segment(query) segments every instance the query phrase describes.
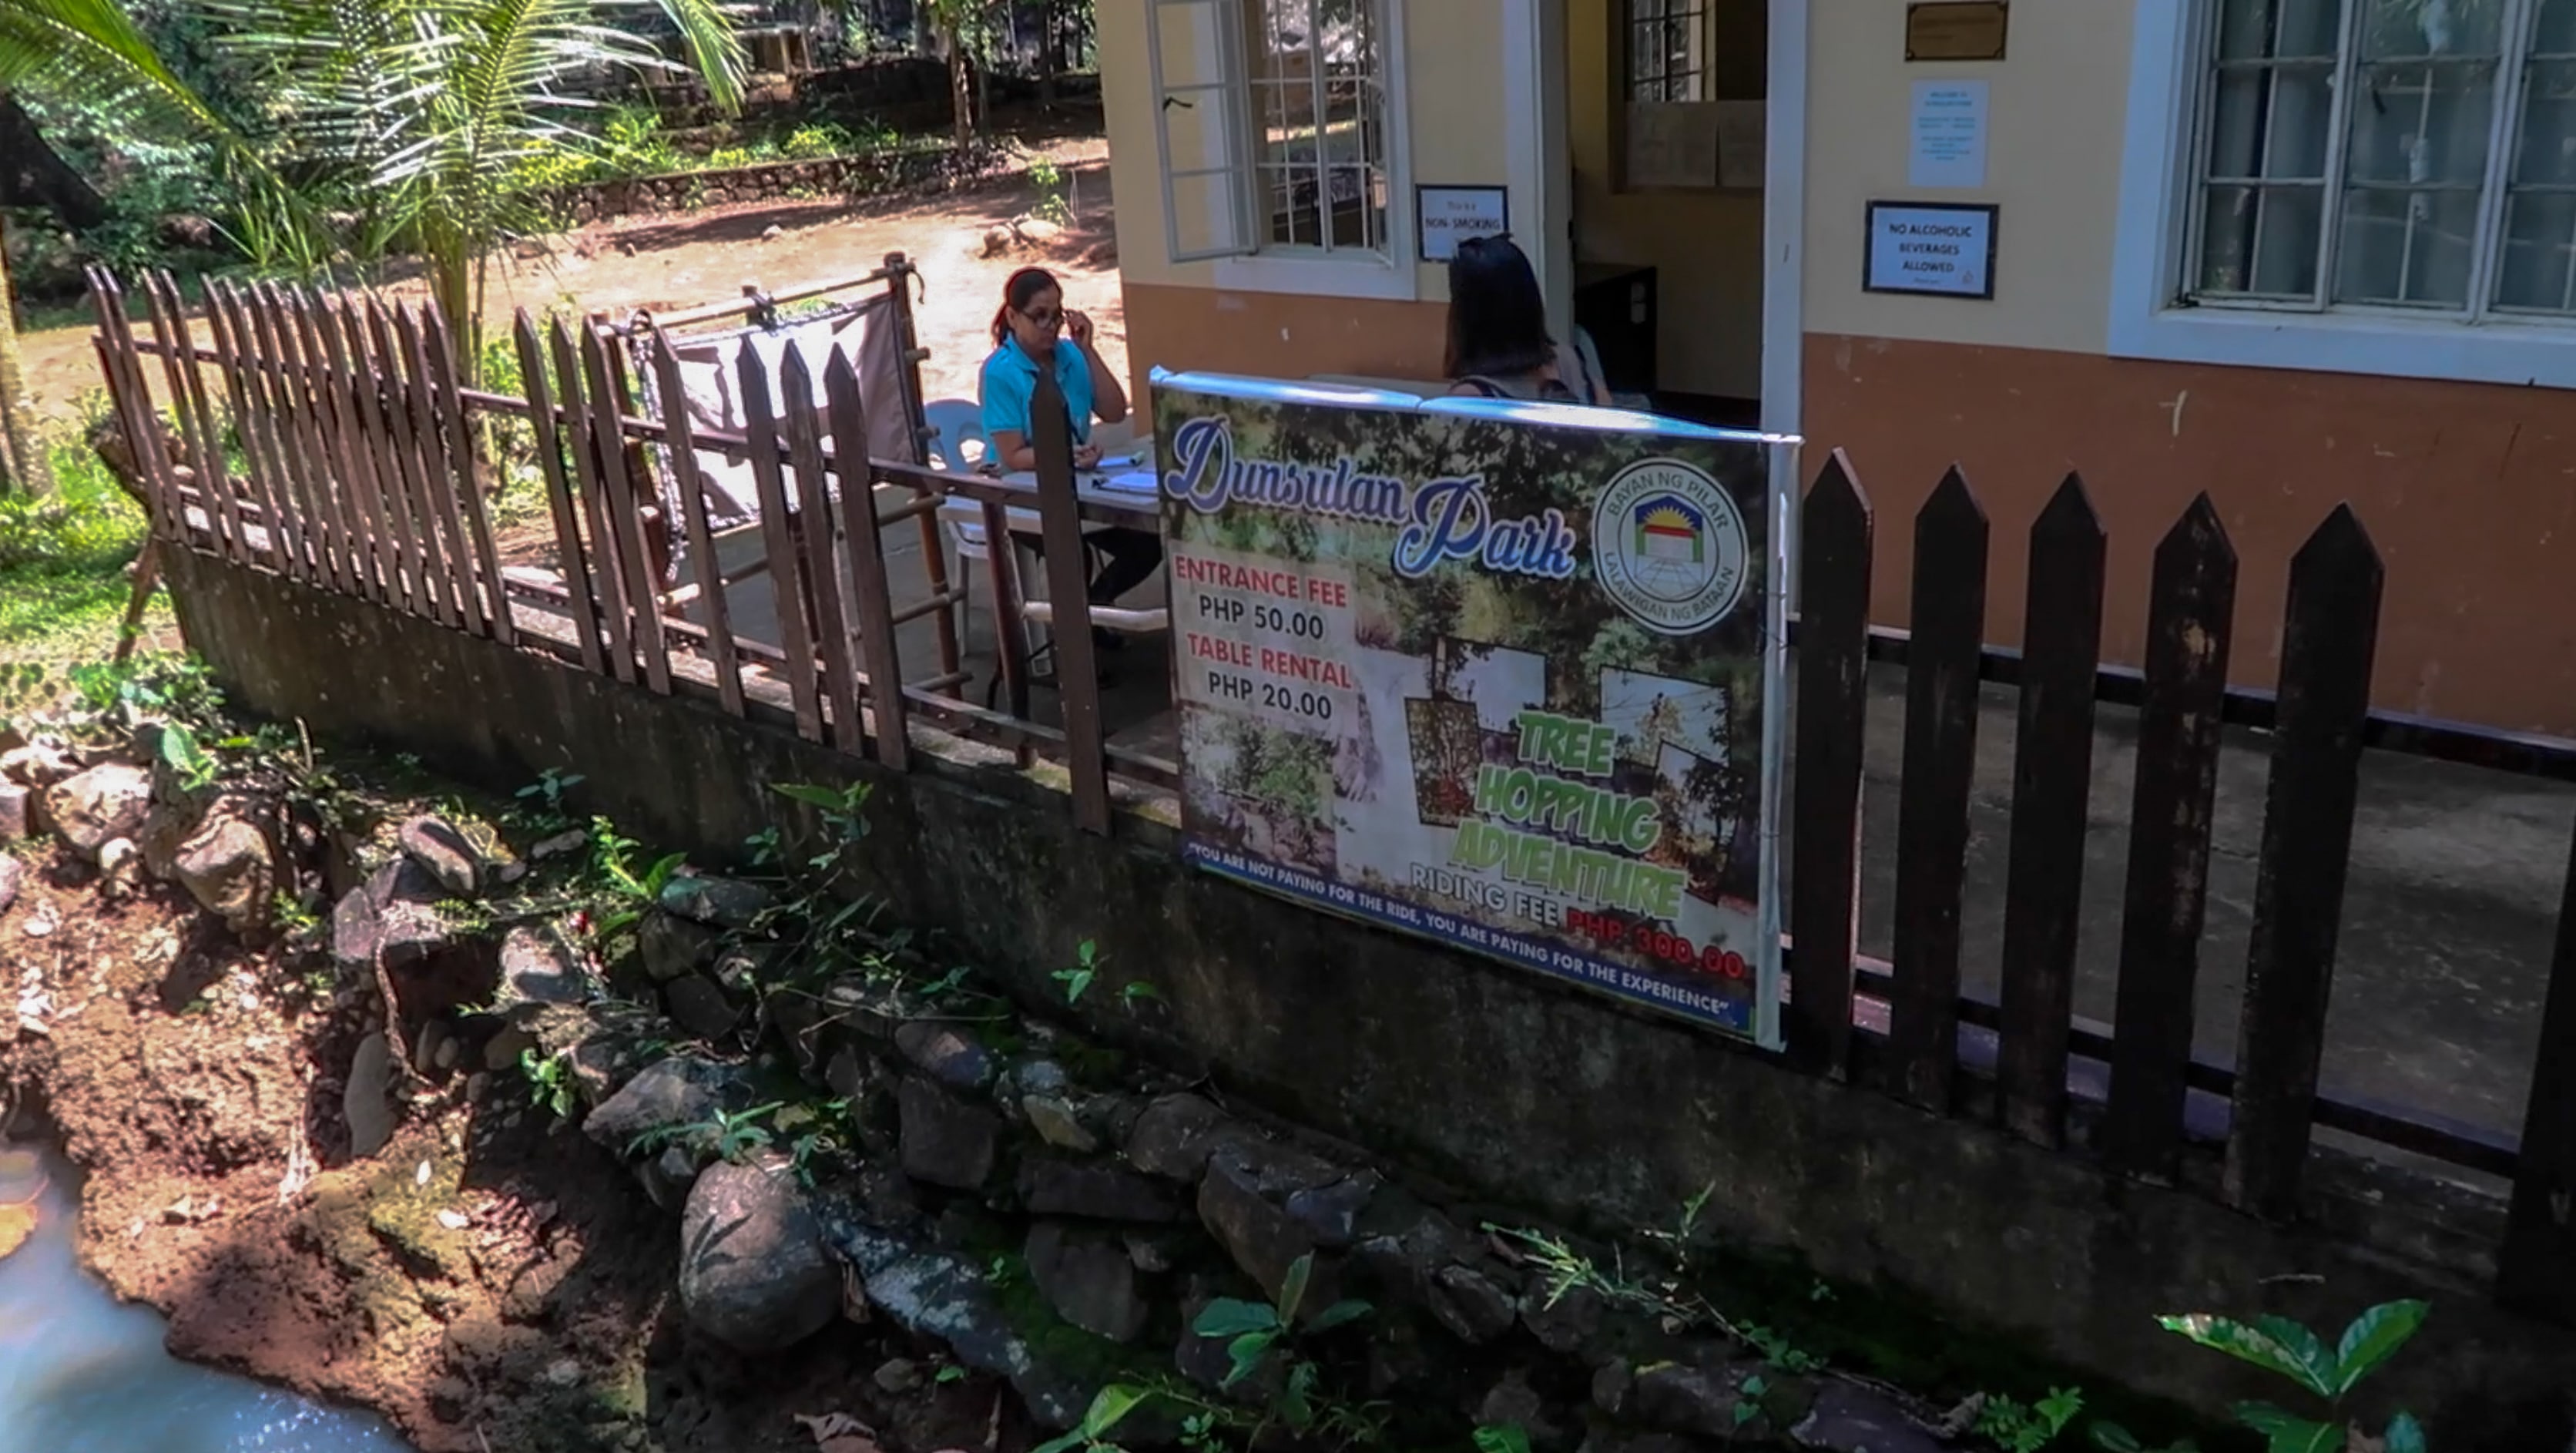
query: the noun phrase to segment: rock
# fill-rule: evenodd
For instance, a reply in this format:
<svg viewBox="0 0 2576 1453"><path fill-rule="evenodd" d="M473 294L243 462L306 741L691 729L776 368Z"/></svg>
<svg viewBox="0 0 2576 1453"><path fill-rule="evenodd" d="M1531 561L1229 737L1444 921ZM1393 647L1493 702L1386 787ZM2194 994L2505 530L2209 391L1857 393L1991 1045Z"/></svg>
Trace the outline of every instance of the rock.
<svg viewBox="0 0 2576 1453"><path fill-rule="evenodd" d="M34 830L31 807L31 789L16 782L0 781L0 844L10 844L25 840Z"/></svg>
<svg viewBox="0 0 2576 1453"><path fill-rule="evenodd" d="M767 1156L753 1164L718 1163L701 1172L689 1194L683 1220L678 1292L692 1326L747 1355L775 1352L796 1344L836 1319L841 1309L841 1277L823 1242L821 1227L781 1156Z"/></svg>
<svg viewBox="0 0 2576 1453"><path fill-rule="evenodd" d="M433 956L450 944L450 929L433 908L445 891L407 856L384 865L336 905L333 922L333 956L344 971L363 973L379 967L399 968Z"/></svg>
<svg viewBox="0 0 2576 1453"><path fill-rule="evenodd" d="M984 1089L992 1083L999 1069L993 1055L977 1042L950 1025L924 1020L909 1020L897 1026L893 1035L896 1047L905 1058L947 1089L970 1093Z"/></svg>
<svg viewBox="0 0 2576 1453"><path fill-rule="evenodd" d="M583 1121L584 1134L616 1155L632 1155L636 1141L652 1132L669 1128L707 1124L719 1108L738 1110L748 1106L748 1092L737 1074L727 1067L691 1057L677 1056L652 1063L600 1104Z"/></svg>
<svg viewBox="0 0 2576 1453"><path fill-rule="evenodd" d="M1087 1406L1092 1389L1047 1367L1013 1330L983 1269L957 1254L923 1248L885 1231L853 1221L836 1221L828 1231L833 1246L861 1275L870 1303L906 1332L943 1341L960 1364L1007 1378L1041 1423L1059 1429L1072 1426Z"/></svg>
<svg viewBox="0 0 2576 1453"><path fill-rule="evenodd" d="M352 1158L361 1159L373 1156L390 1141L395 1121L390 1097L395 1069L392 1052L382 1034L370 1034L358 1042L343 1093L344 1116L350 1128Z"/></svg>
<svg viewBox="0 0 2576 1453"><path fill-rule="evenodd" d="M504 1002L531 1005L576 1005L586 997L583 977L569 948L550 930L522 925L509 930L500 950L501 991Z"/></svg>
<svg viewBox="0 0 2576 1453"><path fill-rule="evenodd" d="M1513 1298L1482 1273L1465 1265L1449 1265L1434 1272L1428 1306L1434 1317L1460 1338L1474 1346L1490 1342L1512 1329L1518 1312Z"/></svg>
<svg viewBox="0 0 2576 1453"><path fill-rule="evenodd" d="M218 916L230 931L238 935L266 928L273 921L279 877L274 856L266 835L241 817L211 810L195 831L180 843L171 862L171 875L203 909Z"/></svg>
<svg viewBox="0 0 2576 1453"><path fill-rule="evenodd" d="M532 862L542 862L554 857L579 850L587 846L590 840L588 832L581 829L572 829L539 841L530 847L526 857Z"/></svg>
<svg viewBox="0 0 2576 1453"><path fill-rule="evenodd" d="M1802 1446L1832 1453L1939 1453L1943 1445L1882 1396L1849 1383L1836 1380L1823 1383L1807 1416L1791 1430L1791 1437Z"/></svg>
<svg viewBox="0 0 2576 1453"><path fill-rule="evenodd" d="M900 1160L906 1174L930 1184L961 1190L977 1190L990 1178L997 1162L1002 1126L998 1117L984 1108L959 1104L926 1080L906 1077L899 1090Z"/></svg>
<svg viewBox="0 0 2576 1453"><path fill-rule="evenodd" d="M1169 1273L1178 1264L1172 1237L1128 1232L1121 1238L1131 1260L1139 1271L1155 1275Z"/></svg>
<svg viewBox="0 0 2576 1453"><path fill-rule="evenodd" d="M151 778L148 770L110 761L59 781L45 793L45 810L49 821L70 846L95 862L99 849L112 839L129 838L141 829L150 808Z"/></svg>
<svg viewBox="0 0 2576 1453"><path fill-rule="evenodd" d="M1087 1154L1098 1150L1099 1138L1082 1124L1075 1110L1068 1102L1050 1095L1032 1093L1022 1096L1020 1105L1031 1126L1046 1143L1057 1148Z"/></svg>
<svg viewBox="0 0 2576 1453"><path fill-rule="evenodd" d="M1549 1418L1545 1399L1529 1385L1526 1371L1516 1369L1490 1389L1478 1405L1475 1416L1478 1425L1486 1427L1516 1427L1522 1430L1532 1446L1541 1448L1563 1446L1565 1431Z"/></svg>
<svg viewBox="0 0 2576 1453"><path fill-rule="evenodd" d="M14 748L0 754L0 776L23 786L40 791L68 779L79 771L79 767L68 754L52 744L39 742Z"/></svg>
<svg viewBox="0 0 2576 1453"><path fill-rule="evenodd" d="M1752 1417L1738 1418L1742 1382L1756 1369L1754 1364L1731 1368L1721 1363L1666 1362L1637 1371L1627 1396L1624 1417L1652 1428L1720 1440L1731 1439Z"/></svg>
<svg viewBox="0 0 2576 1453"><path fill-rule="evenodd" d="M1045 1059L1032 1059L1015 1066L1012 1073L1017 1090L1024 1096L1063 1097L1072 1089L1071 1077L1061 1064Z"/></svg>
<svg viewBox="0 0 2576 1453"><path fill-rule="evenodd" d="M717 931L702 924L657 909L644 914L637 927L637 954L647 974L655 983L665 983L697 971L711 963L719 937Z"/></svg>
<svg viewBox="0 0 2576 1453"><path fill-rule="evenodd" d="M1144 1330L1150 1308L1137 1289L1137 1271L1125 1247L1105 1234L1076 1232L1057 1222L1041 1221L1032 1227L1025 1247L1032 1283L1065 1322L1113 1342L1130 1343Z"/></svg>
<svg viewBox="0 0 2576 1453"><path fill-rule="evenodd" d="M1615 1418L1624 1414L1635 1383L1635 1375L1629 1362L1623 1358L1614 1358L1595 1370L1590 1387L1592 1402L1601 1412Z"/></svg>
<svg viewBox="0 0 2576 1453"><path fill-rule="evenodd" d="M1109 1165L1033 1156L1022 1162L1018 1183L1026 1210L1032 1215L1077 1217L1098 1220L1160 1224L1178 1221L1181 1209L1178 1197L1166 1183Z"/></svg>
<svg viewBox="0 0 2576 1453"><path fill-rule="evenodd" d="M1212 1103L1196 1095L1180 1094L1157 1099L1137 1120L1124 1148L1128 1161L1142 1172L1183 1181L1195 1181L1204 1174L1213 1151L1235 1131L1234 1122Z"/></svg>
<svg viewBox="0 0 2576 1453"><path fill-rule="evenodd" d="M730 1035L740 1022L740 1011L714 983L700 976L688 975L664 986L664 1001L672 1020L687 1033L702 1040L715 1040Z"/></svg>
<svg viewBox="0 0 2576 1453"><path fill-rule="evenodd" d="M463 833L440 817L420 816L403 823L397 832L397 844L404 855L421 867L450 897L471 898L479 892L483 858Z"/></svg>
<svg viewBox="0 0 2576 1453"><path fill-rule="evenodd" d="M1363 1236L1351 1255L1372 1286L1387 1298L1426 1306L1434 1295L1434 1273L1456 1261L1469 1246L1464 1237L1444 1216L1415 1205L1409 1218L1396 1218L1397 1229L1381 1234ZM1390 1209L1382 1204L1369 1214L1372 1222L1387 1216ZM1405 1199L1397 1196L1380 1196L1381 1203Z"/></svg>
<svg viewBox="0 0 2576 1453"><path fill-rule="evenodd" d="M637 1164L635 1174L650 1200L661 1210L682 1215L701 1171L714 1159L712 1147L701 1142L693 1145L673 1144Z"/></svg>
<svg viewBox="0 0 2576 1453"><path fill-rule="evenodd" d="M496 1073L517 1066L522 1055L536 1051L540 1047L536 1035L521 1026L505 1025L484 1042L482 1056L483 1068Z"/></svg>
<svg viewBox="0 0 2576 1453"><path fill-rule="evenodd" d="M112 838L99 847L98 862L105 885L117 892L130 892L141 885L143 870L140 850L130 838Z"/></svg>
<svg viewBox="0 0 2576 1453"><path fill-rule="evenodd" d="M660 906L669 912L698 923L735 930L750 928L758 915L770 906L772 899L768 889L744 881L700 875L684 869L667 881L659 897Z"/></svg>
<svg viewBox="0 0 2576 1453"><path fill-rule="evenodd" d="M25 869L23 861L15 856L0 853L0 914L5 914L15 902L23 884Z"/></svg>
<svg viewBox="0 0 2576 1453"><path fill-rule="evenodd" d="M1585 1285L1569 1287L1562 1296L1552 1297L1548 1287L1534 1284L1522 1298L1519 1312L1521 1320L1543 1347L1565 1356L1581 1352L1599 1333L1605 1308L1601 1295Z"/></svg>
<svg viewBox="0 0 2576 1453"><path fill-rule="evenodd" d="M437 1067L437 1061L442 1050L448 1052L453 1063L453 1032L444 1020L432 1019L422 1025L413 1048L412 1063L415 1070L425 1072Z"/></svg>
<svg viewBox="0 0 2576 1453"><path fill-rule="evenodd" d="M1326 1185L1298 1190L1288 1197L1284 1206L1288 1215L1308 1230L1319 1246L1334 1249L1348 1248L1355 1239L1358 1222L1378 1188L1379 1178L1372 1172L1362 1171Z"/></svg>
<svg viewBox="0 0 2576 1453"><path fill-rule="evenodd" d="M1282 1210L1260 1194L1256 1178L1243 1167L1219 1159L1211 1163L1200 1185L1197 1206L1201 1221L1228 1252L1233 1261L1273 1299L1279 1295L1291 1264L1315 1249L1311 1236ZM1309 1295L1313 1306L1321 1307L1331 1300Z"/></svg>
<svg viewBox="0 0 2576 1453"><path fill-rule="evenodd" d="M915 1391L928 1383L928 1377L917 1363L909 1359L895 1358L880 1365L872 1375L872 1380L881 1391L898 1396Z"/></svg>

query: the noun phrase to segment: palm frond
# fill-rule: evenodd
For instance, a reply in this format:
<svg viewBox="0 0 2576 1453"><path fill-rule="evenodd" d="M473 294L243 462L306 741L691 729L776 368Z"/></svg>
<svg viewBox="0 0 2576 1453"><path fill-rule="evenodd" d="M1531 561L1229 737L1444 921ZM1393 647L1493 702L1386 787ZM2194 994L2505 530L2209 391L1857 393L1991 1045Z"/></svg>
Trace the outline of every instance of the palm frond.
<svg viewBox="0 0 2576 1453"><path fill-rule="evenodd" d="M35 81L79 95L105 112L118 113L140 126L172 133L197 133L247 150L247 143L165 64L141 31L113 0L0 0L0 87L19 87Z"/></svg>

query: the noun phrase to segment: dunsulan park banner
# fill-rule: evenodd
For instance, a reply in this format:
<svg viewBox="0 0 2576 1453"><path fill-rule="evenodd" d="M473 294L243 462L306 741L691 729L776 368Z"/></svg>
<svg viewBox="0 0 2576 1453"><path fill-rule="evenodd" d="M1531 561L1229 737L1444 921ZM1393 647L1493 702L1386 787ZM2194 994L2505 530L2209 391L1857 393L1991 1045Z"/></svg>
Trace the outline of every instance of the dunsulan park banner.
<svg viewBox="0 0 2576 1453"><path fill-rule="evenodd" d="M1779 627L1769 441L1639 416L1390 395L1375 405L1292 384L1160 374L1153 399L1172 605L1187 857L1197 866L1340 913L1438 939L1776 1044L1778 938L1772 857Z"/></svg>

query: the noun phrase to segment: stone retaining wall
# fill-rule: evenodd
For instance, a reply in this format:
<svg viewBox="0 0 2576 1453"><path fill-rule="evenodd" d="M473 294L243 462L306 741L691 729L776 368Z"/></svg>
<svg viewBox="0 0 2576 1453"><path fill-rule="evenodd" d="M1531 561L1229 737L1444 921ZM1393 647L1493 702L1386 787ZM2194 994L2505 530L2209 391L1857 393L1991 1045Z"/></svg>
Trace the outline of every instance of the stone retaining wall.
<svg viewBox="0 0 2576 1453"><path fill-rule="evenodd" d="M796 738L783 707L760 701L738 722L688 682L668 699L418 620L178 550L168 569L186 636L245 707L418 754L449 772L511 790L550 768L588 772L586 806L710 862L797 812L770 784L875 782L869 885L907 922L941 932L1031 1005L1062 997L1052 977L1090 940L1121 972L1152 980L1170 1010L1151 1024L1087 1012L1091 1031L1478 1196L1610 1233L1668 1223L1676 1205L1714 1183L1708 1224L1734 1247L1798 1258L1818 1275L2024 1344L2090 1377L2219 1413L2230 1399L2277 1395L2247 1371L2180 1347L2151 1320L2172 1311L2276 1312L2336 1328L2364 1305L2418 1295L2436 1303L2429 1328L2363 1400L2365 1415L2399 1403L2429 1415L2435 1446L2564 1453L2576 1334L2499 1311L2489 1296L2501 1204L2492 1193L2319 1149L2309 1223L2267 1226L2192 1190L2143 1185L1969 1122L1929 1117L1877 1094L1794 1073L1769 1056L1494 963L1340 921L1181 868L1168 803L1123 803L1110 840L1075 832L1060 791L1001 753L918 730L913 773L899 776ZM2185 1179L2215 1180L2214 1150L2198 1147Z"/></svg>
<svg viewBox="0 0 2576 1453"><path fill-rule="evenodd" d="M870 196L983 175L992 169L993 153L961 160L951 149L894 150L859 156L783 162L593 183L557 190L543 201L548 212L574 226L625 215L646 214L733 203L824 197Z"/></svg>

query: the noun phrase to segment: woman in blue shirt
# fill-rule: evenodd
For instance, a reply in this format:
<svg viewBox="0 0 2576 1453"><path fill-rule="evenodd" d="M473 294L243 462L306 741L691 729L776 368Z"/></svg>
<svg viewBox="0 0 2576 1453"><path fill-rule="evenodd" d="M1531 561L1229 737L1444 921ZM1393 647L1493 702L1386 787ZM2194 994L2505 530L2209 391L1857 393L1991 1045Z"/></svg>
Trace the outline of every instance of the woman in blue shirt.
<svg viewBox="0 0 2576 1453"><path fill-rule="evenodd" d="M1041 367L1051 372L1066 403L1077 467L1097 465L1103 450L1090 440L1093 419L1112 424L1125 422L1130 408L1121 383L1093 347L1093 324L1085 314L1065 309L1058 279L1044 269L1032 267L1011 274L992 331L996 347L983 366L980 387L984 427L994 461L1007 471L1022 472L1036 469L1032 412ZM1090 533L1085 542L1108 557L1086 592L1092 605L1108 605L1152 576L1163 562L1161 540L1155 532L1122 528ZM1116 644L1121 638L1102 632L1103 644Z"/></svg>

